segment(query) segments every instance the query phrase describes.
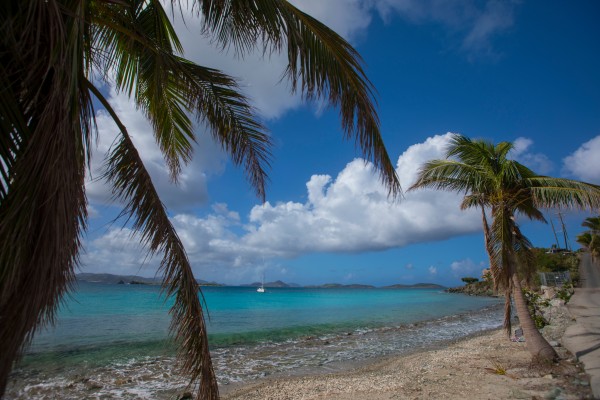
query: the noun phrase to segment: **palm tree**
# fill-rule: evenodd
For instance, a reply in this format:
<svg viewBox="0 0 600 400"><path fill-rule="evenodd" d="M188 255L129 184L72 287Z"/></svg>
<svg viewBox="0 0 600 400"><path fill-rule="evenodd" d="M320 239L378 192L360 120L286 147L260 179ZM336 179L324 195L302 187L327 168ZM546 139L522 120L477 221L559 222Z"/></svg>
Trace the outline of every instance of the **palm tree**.
<svg viewBox="0 0 600 400"><path fill-rule="evenodd" d="M483 140L473 140L460 135L454 135L447 150L446 159L429 161L420 169L416 182L408 189L429 188L465 193L460 209L476 207L482 210L485 245L490 259L490 267L496 288L501 285L506 291L504 326L510 334L511 295L532 356L544 359L556 359L556 353L535 327L522 292L520 279L517 275L519 264L528 258L531 244L521 232L514 218L519 214L534 220L545 221L539 207L550 207L597 208L600 203L600 186L571 180L540 176L518 162L507 158L513 146L510 142L493 143ZM491 226L487 223L486 210L491 214Z"/></svg>
<svg viewBox="0 0 600 400"><path fill-rule="evenodd" d="M94 106L100 104L117 124L120 136L107 155L104 178L111 184L114 197L125 204L123 212L152 254L162 254L161 269L166 296L173 296L172 327L184 371L197 390L197 398L216 399L219 395L208 346L205 324L197 287L187 255L124 124L97 87L106 82L127 95L148 118L173 180L177 180L181 167L191 159L195 137L191 118L196 118L231 157L235 164L243 166L256 193L264 201L271 140L245 96L240 92L235 79L215 69L195 64L183 57L183 50L166 11L159 0L3 0L0 4L0 314L0 398L4 392L8 375L15 361L40 327L53 321L63 295L72 287L87 219L84 179L97 133ZM361 57L342 37L284 0L256 0L249 2L226 0L196 0L188 3L203 25L203 31L218 47L233 47L241 56L258 48L266 53L286 52L288 61L285 77L308 99L321 99L338 108L345 138L354 138L366 157L373 161L392 196L400 193L400 184L382 141L371 83L364 74ZM174 14L185 2L171 1Z"/></svg>
<svg viewBox="0 0 600 400"><path fill-rule="evenodd" d="M584 222L582 222L582 226L589 228L589 231L594 234L600 234L600 216L596 217L589 217L584 220Z"/></svg>
<svg viewBox="0 0 600 400"><path fill-rule="evenodd" d="M587 217L581 225L590 229L582 233L583 234L578 235L576 239L578 243L587 248L590 253L593 261L595 260L600 253L600 217Z"/></svg>

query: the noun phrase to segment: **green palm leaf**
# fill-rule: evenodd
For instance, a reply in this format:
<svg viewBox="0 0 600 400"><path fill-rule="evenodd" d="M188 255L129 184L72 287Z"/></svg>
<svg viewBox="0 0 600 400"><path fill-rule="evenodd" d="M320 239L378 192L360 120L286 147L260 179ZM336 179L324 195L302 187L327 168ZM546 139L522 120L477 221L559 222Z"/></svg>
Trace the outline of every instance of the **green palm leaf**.
<svg viewBox="0 0 600 400"><path fill-rule="evenodd" d="M142 243L148 247L151 254L161 253L163 256L159 270L163 273L163 285L166 289L166 295L176 297L171 310L172 319L171 328L180 347L180 354L183 361L183 371L190 376L190 385L199 382L199 397L207 399L218 398L218 388L211 360L204 317L198 298L199 290L184 248L153 185L150 177L124 126L110 105L91 84L89 88L99 99L118 125L122 135L120 140L114 145L106 162L107 168L105 178L112 183L114 196L126 204L122 214L132 219L133 230L140 232Z"/></svg>
<svg viewBox="0 0 600 400"><path fill-rule="evenodd" d="M401 188L393 165L386 151L380 132L373 96L373 87L363 71L360 57L350 44L326 26L284 0L260 0L252 2L216 1L195 2L198 12L202 14L206 32L224 47L232 45L241 55L263 44L264 52L281 51L286 45L288 60L286 74L292 85L293 90L300 89L306 99L326 99L331 105L339 107L342 126L348 138L354 137L365 157L372 159L390 193L395 196L401 194Z"/></svg>

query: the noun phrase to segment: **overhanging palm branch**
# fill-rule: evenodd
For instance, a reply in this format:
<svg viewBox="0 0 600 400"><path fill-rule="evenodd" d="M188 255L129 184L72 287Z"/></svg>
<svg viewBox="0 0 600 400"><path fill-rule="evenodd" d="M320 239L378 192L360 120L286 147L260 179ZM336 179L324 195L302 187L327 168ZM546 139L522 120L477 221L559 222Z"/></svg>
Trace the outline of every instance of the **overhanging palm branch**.
<svg viewBox="0 0 600 400"><path fill-rule="evenodd" d="M63 294L70 287L79 258L80 238L87 217L84 187L84 175L92 127L92 104L89 97L78 84L85 71L83 38L85 30L85 9L73 3L65 5L76 18L63 18L63 8L54 2L26 2L7 1L1 3L0 46L1 82L8 85L2 91L0 124L3 190L0 205L0 355L0 397L3 393L12 364L40 327L52 321Z"/></svg>
<svg viewBox="0 0 600 400"><path fill-rule="evenodd" d="M140 232L142 243L148 247L151 254L163 253L160 270L163 274L163 286L166 290L166 296L175 296L175 302L170 312L172 316L171 328L180 344L180 354L183 361L183 370L190 378L190 384L199 383L199 397L207 399L218 398L218 388L211 360L205 323L201 306L198 300L199 287L194 277L190 262L183 246L152 183L151 179L126 129L110 105L95 88L90 87L118 124L122 136L111 152L107 160L107 171L104 177L112 184L114 196L126 204L122 214L133 218L133 229Z"/></svg>
<svg viewBox="0 0 600 400"><path fill-rule="evenodd" d="M214 398L219 397L209 356L202 310L189 261L124 126L98 90L89 82L94 75L129 95L148 119L174 181L185 163L191 159L194 137L192 117L202 123L238 165L243 165L257 194L264 199L271 139L232 78L216 70L194 64L183 58L181 45L159 0L7 0L0 2L0 355L0 397L5 390L6 380L15 359L40 326L52 320L57 306L73 279L81 247L80 236L87 221L84 176L96 127L90 91L109 111L123 135L111 152L105 177L112 183L115 195L125 203L125 211L152 253L161 253L166 292L175 296L172 327L184 353L184 367L192 380L200 379L199 397ZM294 90L300 90L306 99L321 99L338 108L346 137L354 137L363 154L373 161L392 195L400 194L400 185L381 138L371 83L364 74L360 57L350 45L331 30L283 0L261 0L253 2L221 1L192 2L205 21L204 30L223 46L233 45L242 54L262 43L265 51L287 51L289 65L286 72Z"/></svg>
<svg viewBox="0 0 600 400"><path fill-rule="evenodd" d="M373 96L373 87L363 71L360 56L347 41L319 21L301 11L285 0L259 0L251 2L213 0L209 1L196 1L197 10L203 17L205 32L223 47L232 46L242 55L262 45L265 52L281 51L286 45L288 60L286 74L292 85L293 90L300 89L304 97L311 99L326 99L329 104L339 108L342 125L347 138L354 137L365 157L372 159L390 193L395 196L401 194L401 188L392 163L386 151L381 136Z"/></svg>

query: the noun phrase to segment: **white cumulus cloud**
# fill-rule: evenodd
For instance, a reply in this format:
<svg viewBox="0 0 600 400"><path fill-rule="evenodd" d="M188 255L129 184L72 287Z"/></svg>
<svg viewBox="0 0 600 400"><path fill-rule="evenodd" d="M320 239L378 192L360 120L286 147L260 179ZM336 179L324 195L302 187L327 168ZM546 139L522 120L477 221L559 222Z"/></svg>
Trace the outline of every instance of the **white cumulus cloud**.
<svg viewBox="0 0 600 400"><path fill-rule="evenodd" d="M600 136L597 136L592 139L582 144L575 152L563 159L563 172L576 178L577 179L596 184L600 184Z"/></svg>
<svg viewBox="0 0 600 400"><path fill-rule="evenodd" d="M478 278L480 275L480 271L482 270L482 266L475 263L471 259L467 258L462 260L455 261L451 263L450 268L455 278L459 278L467 276L473 276Z"/></svg>
<svg viewBox="0 0 600 400"><path fill-rule="evenodd" d="M225 156L217 144L205 133L197 127L197 141L194 145L194 154L193 159L188 165L183 167L178 183L174 184L171 180L163 157L157 145L149 122L125 94L117 94L114 89L109 88L108 99L111 105L127 129L145 166L149 173L162 201L172 210L187 210L193 207L205 204L208 199L207 184L207 175L218 174L223 170L225 163ZM119 136L119 131L115 123L106 111L102 110L97 113L98 140L93 152L91 173L87 176L86 189L88 197L92 203L106 203L111 200L110 189L103 180L99 179L103 173L103 165L109 150Z"/></svg>
<svg viewBox="0 0 600 400"><path fill-rule="evenodd" d="M292 258L315 252L349 253L382 250L444 239L480 230L478 210L461 211L459 207L461 196L457 194L427 190L408 192L400 202L390 200L372 165L361 159L354 159L335 178L325 175L313 175L307 184L308 200L304 203L291 201L274 204L266 203L252 207L246 222L237 212L229 210L225 204L215 205L209 215L200 217L190 214L178 214L171 219L187 250L193 266L198 270L218 271L222 274L240 267L257 266L262 258ZM414 181L419 167L424 161L442 157L451 134L429 137L425 142L411 146L398 158L398 171L405 186ZM91 243L94 265L99 268L103 264L114 263L121 253L133 252L125 258L134 259L139 252L135 247L123 246L121 240L115 239L116 232L110 231L103 237Z"/></svg>
<svg viewBox="0 0 600 400"><path fill-rule="evenodd" d="M532 139L523 137L519 137L513 141L514 148L511 153L512 157L519 162L532 170L536 173L542 175L547 175L553 170L553 164L548 157L540 153L535 153L530 150L534 143Z"/></svg>
<svg viewBox="0 0 600 400"><path fill-rule="evenodd" d="M457 37L460 42L459 48L469 53L494 54L492 40L498 35L510 29L514 24L514 12L517 2L490 0L486 1L460 0L380 0L373 3L384 20L389 20L396 15L417 24L434 23L442 26L453 36Z"/></svg>

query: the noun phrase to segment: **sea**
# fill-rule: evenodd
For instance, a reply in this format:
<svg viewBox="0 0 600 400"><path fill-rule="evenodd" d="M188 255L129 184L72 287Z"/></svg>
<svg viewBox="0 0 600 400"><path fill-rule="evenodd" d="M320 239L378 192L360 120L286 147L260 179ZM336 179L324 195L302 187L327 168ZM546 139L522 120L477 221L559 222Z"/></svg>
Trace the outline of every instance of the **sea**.
<svg viewBox="0 0 600 400"><path fill-rule="evenodd" d="M212 358L221 392L267 377L327 373L351 368L386 357L444 345L448 342L500 327L503 311L500 299L447 293L440 289L326 288L267 288L264 294L251 287L203 287L202 291L208 312L206 319ZM176 399L187 390L188 379L178 373L175 344L169 338L169 308L173 300L164 297L159 286L78 282L75 291L66 297L54 326L39 332L11 376L5 399Z"/></svg>

